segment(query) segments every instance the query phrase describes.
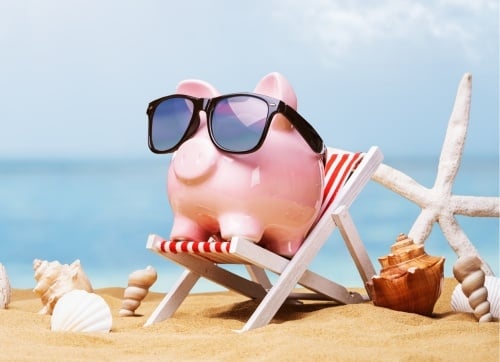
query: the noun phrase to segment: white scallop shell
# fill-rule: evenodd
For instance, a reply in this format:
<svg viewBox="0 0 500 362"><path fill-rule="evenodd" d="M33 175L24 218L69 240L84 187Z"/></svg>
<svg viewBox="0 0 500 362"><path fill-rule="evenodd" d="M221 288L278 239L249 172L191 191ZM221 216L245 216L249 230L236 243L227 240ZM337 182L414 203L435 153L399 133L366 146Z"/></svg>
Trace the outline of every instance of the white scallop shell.
<svg viewBox="0 0 500 362"><path fill-rule="evenodd" d="M0 265L0 309L4 309L7 308L8 304L10 303L11 295L11 288L10 284L5 267L1 264Z"/></svg>
<svg viewBox="0 0 500 362"><path fill-rule="evenodd" d="M90 293L84 290L72 290L61 297L56 304L53 311L51 319L51 331L58 331L87 332L102 332L106 333L110 331L112 326L112 316L111 311L108 305L102 297L94 293Z"/></svg>
<svg viewBox="0 0 500 362"><path fill-rule="evenodd" d="M485 277L485 281L484 285L488 291L488 295L487 299L490 304L490 312L493 317L499 319L500 303L500 278L486 275ZM462 291L460 283L455 288L452 294L451 299L451 306L454 311L458 312L473 313L472 309L467 298Z"/></svg>

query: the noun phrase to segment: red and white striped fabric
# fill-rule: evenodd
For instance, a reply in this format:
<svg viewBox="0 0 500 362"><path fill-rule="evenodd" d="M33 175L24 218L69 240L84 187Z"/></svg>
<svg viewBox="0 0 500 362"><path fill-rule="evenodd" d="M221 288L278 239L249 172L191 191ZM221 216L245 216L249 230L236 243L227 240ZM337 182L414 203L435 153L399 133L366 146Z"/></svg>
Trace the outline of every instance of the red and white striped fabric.
<svg viewBox="0 0 500 362"><path fill-rule="evenodd" d="M325 167L325 183L323 193L323 197L322 206L320 210L320 217L324 215L325 210L329 207L337 195L342 186L344 185L348 178L362 159L362 153L358 152L354 153L346 152L341 153L329 150L327 161Z"/></svg>
<svg viewBox="0 0 500 362"><path fill-rule="evenodd" d="M160 247L162 252L179 253L183 252L196 253L229 253L230 243L229 241L207 241L201 242L182 240L177 241L163 241Z"/></svg>
<svg viewBox="0 0 500 362"><path fill-rule="evenodd" d="M339 191L361 160L363 154L359 152L355 153L332 151L329 149L327 160L325 167L325 184L323 194L323 200L319 219L331 204L337 195ZM232 257L230 251L230 241L226 241L211 239L207 241L198 241L182 240L174 241L162 240L155 243L154 248L159 252L169 254L187 253L207 259L217 263L225 263L238 262L239 260Z"/></svg>
<svg viewBox="0 0 500 362"><path fill-rule="evenodd" d="M185 253L194 254L217 263L228 263L235 262L230 254L230 241L222 241L211 239L207 241L201 241L179 240L175 241L163 240L159 241L155 246L159 252L172 254Z"/></svg>

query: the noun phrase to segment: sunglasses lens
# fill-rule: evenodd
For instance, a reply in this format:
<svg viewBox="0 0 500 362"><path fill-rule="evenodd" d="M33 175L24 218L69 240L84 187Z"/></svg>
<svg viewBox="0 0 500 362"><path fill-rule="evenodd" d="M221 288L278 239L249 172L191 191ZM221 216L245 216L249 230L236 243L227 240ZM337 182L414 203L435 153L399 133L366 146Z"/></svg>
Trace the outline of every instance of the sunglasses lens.
<svg viewBox="0 0 500 362"><path fill-rule="evenodd" d="M174 149L179 144L186 132L193 116L194 105L191 99L180 97L166 99L157 105L152 116L151 129L151 141L153 146L157 151L164 152Z"/></svg>
<svg viewBox="0 0 500 362"><path fill-rule="evenodd" d="M234 152L247 152L251 151L257 147L261 141L265 127L268 113L268 107L266 102L260 98L249 96L232 96L220 99L214 107L212 115L212 134L217 144L224 149Z"/></svg>

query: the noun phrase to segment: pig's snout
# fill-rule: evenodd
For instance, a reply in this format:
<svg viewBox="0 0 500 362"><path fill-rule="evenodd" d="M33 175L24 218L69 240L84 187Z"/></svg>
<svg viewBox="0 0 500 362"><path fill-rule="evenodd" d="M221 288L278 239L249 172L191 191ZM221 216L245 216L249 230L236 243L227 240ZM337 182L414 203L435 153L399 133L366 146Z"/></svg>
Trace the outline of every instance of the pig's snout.
<svg viewBox="0 0 500 362"><path fill-rule="evenodd" d="M207 178L216 169L217 152L210 140L201 138L188 139L189 140L182 144L175 154L172 161L175 174L179 179L185 182L200 182Z"/></svg>

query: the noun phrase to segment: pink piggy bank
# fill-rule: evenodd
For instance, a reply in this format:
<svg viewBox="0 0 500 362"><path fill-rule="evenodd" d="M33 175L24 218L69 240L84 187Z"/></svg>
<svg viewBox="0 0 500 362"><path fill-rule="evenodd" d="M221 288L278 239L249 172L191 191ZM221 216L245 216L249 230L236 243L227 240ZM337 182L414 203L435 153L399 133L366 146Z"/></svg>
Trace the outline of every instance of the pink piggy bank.
<svg viewBox="0 0 500 362"><path fill-rule="evenodd" d="M168 172L168 195L174 216L170 239L175 240L205 240L214 235L227 241L234 236L244 237L283 256L293 256L316 220L321 206L324 175L324 143L311 125L295 111L297 104L296 95L288 82L281 74L271 73L263 78L257 85L253 93L244 93L221 95L214 87L205 82L197 80L185 80L178 85L176 94L151 102L148 109L149 123L149 146L153 152L160 153L174 152Z"/></svg>

